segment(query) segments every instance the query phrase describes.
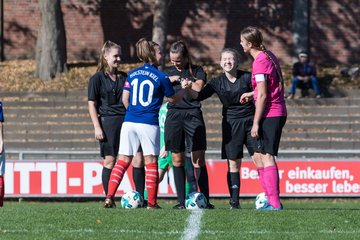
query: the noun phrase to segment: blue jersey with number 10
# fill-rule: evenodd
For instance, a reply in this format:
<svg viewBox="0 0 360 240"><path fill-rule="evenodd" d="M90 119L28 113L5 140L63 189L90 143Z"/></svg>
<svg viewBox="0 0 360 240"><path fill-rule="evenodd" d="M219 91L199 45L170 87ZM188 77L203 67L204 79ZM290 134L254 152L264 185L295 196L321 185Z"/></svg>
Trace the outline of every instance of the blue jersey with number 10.
<svg viewBox="0 0 360 240"><path fill-rule="evenodd" d="M124 121L129 122L141 123L153 125L159 125L158 117L159 115L159 110L162 104L164 96L169 97L173 96L175 93L168 77L154 66L149 64L144 64L143 66L135 69L130 72L124 86L124 90L130 91L129 105L127 109Z"/></svg>

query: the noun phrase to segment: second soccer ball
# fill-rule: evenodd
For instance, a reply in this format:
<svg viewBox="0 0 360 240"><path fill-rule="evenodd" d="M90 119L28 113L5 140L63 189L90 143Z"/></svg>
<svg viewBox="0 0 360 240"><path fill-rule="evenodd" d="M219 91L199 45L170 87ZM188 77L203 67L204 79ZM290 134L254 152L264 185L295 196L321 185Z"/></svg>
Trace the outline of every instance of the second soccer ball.
<svg viewBox="0 0 360 240"><path fill-rule="evenodd" d="M255 201L255 208L258 209L262 208L263 206L267 205L268 201L267 197L263 191L262 193L258 194Z"/></svg>
<svg viewBox="0 0 360 240"><path fill-rule="evenodd" d="M186 209L192 210L201 209L202 209L206 208L207 204L207 200L204 194L203 194L199 192L193 192L189 194L186 199L185 204Z"/></svg>
<svg viewBox="0 0 360 240"><path fill-rule="evenodd" d="M122 208L131 209L142 207L143 203L143 200L140 194L136 191L128 191L122 196L121 200L121 204Z"/></svg>

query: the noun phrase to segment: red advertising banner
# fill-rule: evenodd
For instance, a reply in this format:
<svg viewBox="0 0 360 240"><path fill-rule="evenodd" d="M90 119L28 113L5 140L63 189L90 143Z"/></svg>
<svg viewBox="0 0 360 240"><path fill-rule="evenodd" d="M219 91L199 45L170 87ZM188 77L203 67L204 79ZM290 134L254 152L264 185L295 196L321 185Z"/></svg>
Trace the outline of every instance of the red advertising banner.
<svg viewBox="0 0 360 240"><path fill-rule="evenodd" d="M102 162L92 161L82 161L7 161L6 165L5 180L5 191L6 197L99 197L104 196L101 180L102 166ZM342 196L347 196L360 197L360 159L351 159L353 160L344 159L328 160L278 159L278 165L280 176L280 186L281 196L293 197L298 196L308 197L317 196L327 197ZM227 166L225 161L211 159L207 161L211 196L228 196L226 178ZM258 180L257 170L251 161L243 161L241 171L241 196L254 196L263 191L262 190ZM168 173L159 186L159 196L168 197L173 197L176 193L172 169L169 169ZM129 168L117 192L120 195L127 191L134 189L134 185L132 179L132 172Z"/></svg>

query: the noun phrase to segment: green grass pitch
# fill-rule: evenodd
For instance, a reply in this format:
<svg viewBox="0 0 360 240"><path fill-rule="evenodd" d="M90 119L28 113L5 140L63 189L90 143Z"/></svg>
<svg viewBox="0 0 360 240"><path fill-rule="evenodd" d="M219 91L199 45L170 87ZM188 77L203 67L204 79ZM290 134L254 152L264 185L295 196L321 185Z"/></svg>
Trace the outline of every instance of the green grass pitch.
<svg viewBox="0 0 360 240"><path fill-rule="evenodd" d="M283 199L284 211L272 211L267 212L254 210L253 199L241 199L243 209L237 210L230 210L226 199L215 199L211 202L217 207L213 210L204 210L200 213L186 210L175 210L171 209L175 202L168 200L160 200L159 204L164 208L159 210L136 209L132 210L119 208L113 209L102 209L102 202L31 202L27 201L17 202L11 201L5 202L4 208L0 208L0 240L29 239L134 239L251 239L314 239L318 240L327 239L360 239L360 198L332 199Z"/></svg>

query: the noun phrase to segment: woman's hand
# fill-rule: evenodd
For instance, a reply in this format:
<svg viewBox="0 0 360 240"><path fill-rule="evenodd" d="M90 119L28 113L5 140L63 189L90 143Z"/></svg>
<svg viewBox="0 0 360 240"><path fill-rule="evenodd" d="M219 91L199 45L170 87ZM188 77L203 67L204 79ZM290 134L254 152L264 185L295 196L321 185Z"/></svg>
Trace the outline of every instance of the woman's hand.
<svg viewBox="0 0 360 240"><path fill-rule="evenodd" d="M251 136L255 138L259 138L259 125L254 123L251 130Z"/></svg>
<svg viewBox="0 0 360 240"><path fill-rule="evenodd" d="M95 127L95 139L99 140L100 141L104 139L103 131L102 131L101 127Z"/></svg>
<svg viewBox="0 0 360 240"><path fill-rule="evenodd" d="M191 81L186 78L187 79L184 79L181 81L181 85L183 89L190 89L192 86L192 81Z"/></svg>
<svg viewBox="0 0 360 240"><path fill-rule="evenodd" d="M242 94L240 98L240 103L243 104L247 103L248 102L253 100L253 97L254 93L252 92L248 92L243 94Z"/></svg>

